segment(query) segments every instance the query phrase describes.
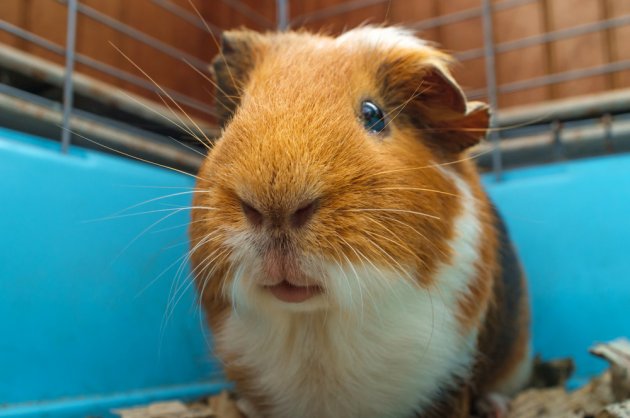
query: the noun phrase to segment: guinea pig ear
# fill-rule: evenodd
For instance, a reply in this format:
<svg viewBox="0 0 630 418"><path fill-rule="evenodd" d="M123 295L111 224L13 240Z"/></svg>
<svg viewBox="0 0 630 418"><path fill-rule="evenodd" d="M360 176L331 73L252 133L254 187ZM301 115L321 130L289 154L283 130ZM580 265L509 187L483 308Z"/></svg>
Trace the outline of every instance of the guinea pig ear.
<svg viewBox="0 0 630 418"><path fill-rule="evenodd" d="M429 122L429 127L425 136L432 145L448 154L458 154L471 147L478 144L486 136L490 120L490 110L488 105L484 103L476 101L470 101L466 103L466 111L459 116L452 119L434 119Z"/></svg>
<svg viewBox="0 0 630 418"><path fill-rule="evenodd" d="M469 102L447 68L450 58L435 50L429 53L435 58L427 58L426 47L419 55L406 55L394 65L387 65L389 72L386 95L391 105L404 107L403 112L411 123L420 130L421 136L435 149L441 153L450 155L459 153L476 144L485 136L489 125L489 107L481 102Z"/></svg>
<svg viewBox="0 0 630 418"><path fill-rule="evenodd" d="M231 118L239 104L242 91L249 78L249 75L264 47L264 37L256 32L245 30L223 31L221 38L220 52L212 61L210 69L218 87L216 91L217 111L219 115L221 127L225 125Z"/></svg>

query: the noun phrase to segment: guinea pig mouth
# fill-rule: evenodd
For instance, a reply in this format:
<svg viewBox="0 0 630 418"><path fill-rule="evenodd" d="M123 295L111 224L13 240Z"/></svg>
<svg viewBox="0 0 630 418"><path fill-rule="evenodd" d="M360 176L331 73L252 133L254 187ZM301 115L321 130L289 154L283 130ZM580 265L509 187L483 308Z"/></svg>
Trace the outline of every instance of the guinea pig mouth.
<svg viewBox="0 0 630 418"><path fill-rule="evenodd" d="M323 289L319 286L301 286L295 285L285 280L277 284L264 287L269 290L274 297L283 302L290 303L300 303L310 299L322 293Z"/></svg>

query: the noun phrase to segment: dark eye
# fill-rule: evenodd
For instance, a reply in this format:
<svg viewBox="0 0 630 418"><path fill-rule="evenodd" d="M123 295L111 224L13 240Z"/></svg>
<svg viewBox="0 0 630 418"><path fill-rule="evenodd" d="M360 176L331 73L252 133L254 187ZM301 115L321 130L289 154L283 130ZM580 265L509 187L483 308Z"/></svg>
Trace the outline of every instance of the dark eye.
<svg viewBox="0 0 630 418"><path fill-rule="evenodd" d="M384 116L382 111L377 105L370 101L364 101L361 105L361 116L365 129L372 133L380 133L384 131L386 127Z"/></svg>

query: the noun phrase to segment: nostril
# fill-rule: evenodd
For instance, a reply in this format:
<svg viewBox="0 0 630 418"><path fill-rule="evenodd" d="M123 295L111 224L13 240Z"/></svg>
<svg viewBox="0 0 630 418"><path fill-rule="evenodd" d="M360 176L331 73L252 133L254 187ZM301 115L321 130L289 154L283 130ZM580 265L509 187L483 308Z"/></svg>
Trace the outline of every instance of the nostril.
<svg viewBox="0 0 630 418"><path fill-rule="evenodd" d="M313 216L319 207L319 199L314 200L310 201L303 205L298 209L291 215L291 222L294 227L298 228L304 226Z"/></svg>
<svg viewBox="0 0 630 418"><path fill-rule="evenodd" d="M252 225L258 226L262 225L263 221L263 217L262 213L252 206L248 204L241 200L241 207L243 212L245 216Z"/></svg>

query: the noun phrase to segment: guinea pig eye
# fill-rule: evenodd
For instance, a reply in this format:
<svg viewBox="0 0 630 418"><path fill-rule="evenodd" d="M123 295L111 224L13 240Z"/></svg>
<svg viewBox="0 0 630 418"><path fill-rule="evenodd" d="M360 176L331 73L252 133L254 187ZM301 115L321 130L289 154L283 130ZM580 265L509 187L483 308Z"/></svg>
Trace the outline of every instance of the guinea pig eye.
<svg viewBox="0 0 630 418"><path fill-rule="evenodd" d="M361 105L361 116L365 129L372 133L380 133L384 131L386 127L384 116L382 111L377 105L370 101L364 101Z"/></svg>

